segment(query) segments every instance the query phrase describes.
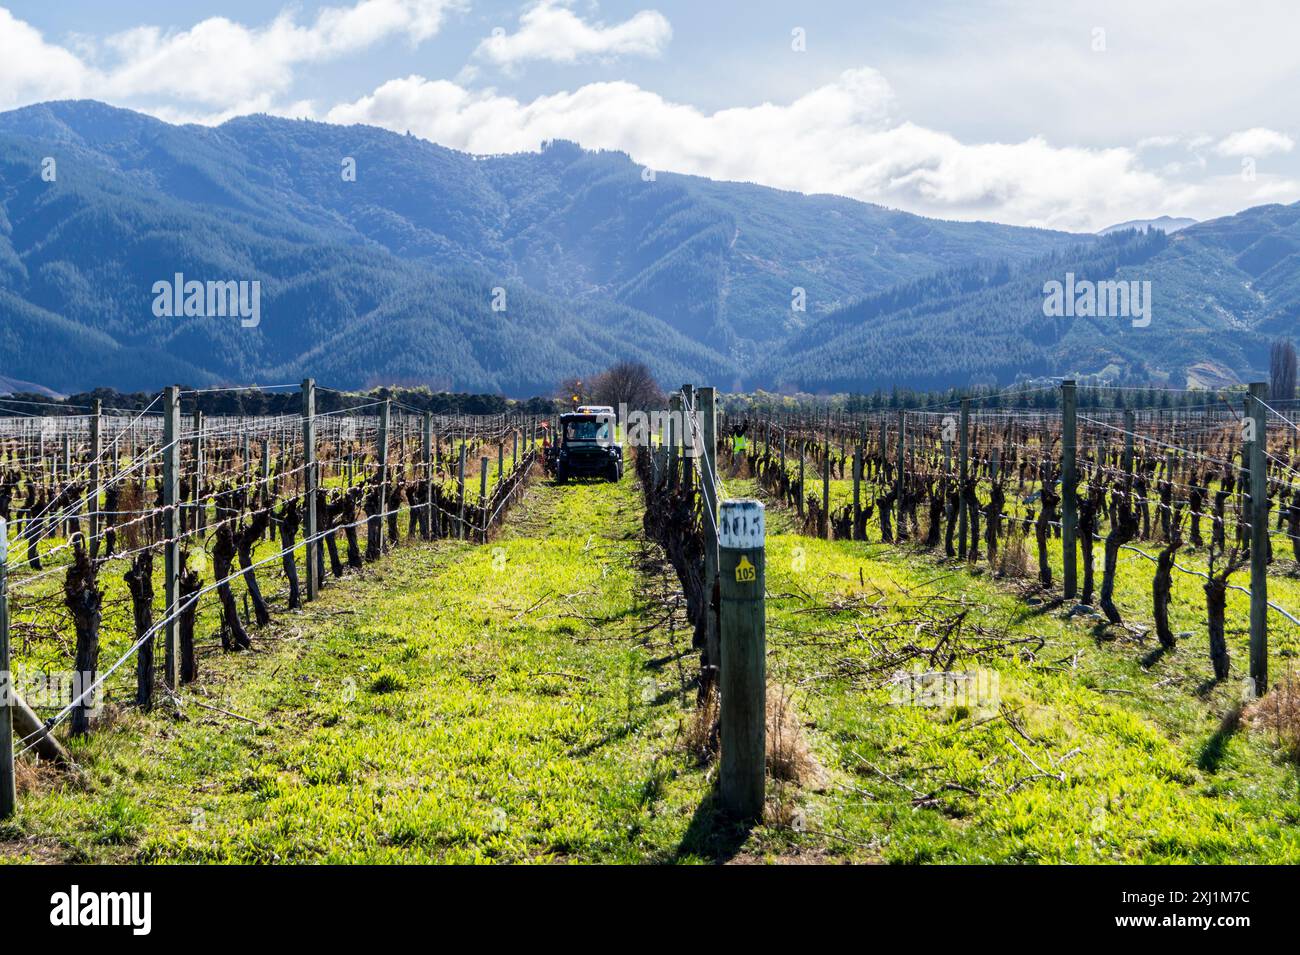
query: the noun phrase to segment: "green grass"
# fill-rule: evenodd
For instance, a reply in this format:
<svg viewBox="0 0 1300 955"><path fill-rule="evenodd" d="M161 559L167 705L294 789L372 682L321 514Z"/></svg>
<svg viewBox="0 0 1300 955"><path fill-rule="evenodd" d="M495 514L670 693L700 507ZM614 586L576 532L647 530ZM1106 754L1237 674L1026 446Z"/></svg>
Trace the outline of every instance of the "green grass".
<svg viewBox="0 0 1300 955"><path fill-rule="evenodd" d="M1300 859L1300 777L1266 740L1223 721L1241 700L1237 683L1210 685L1208 654L1194 641L1153 661L1153 639L1099 637L1093 628L1045 605L1028 606L1003 584L954 562L878 543L828 542L793 534L789 511L770 507L768 549L769 675L793 690L830 779L825 791L807 799L807 826L823 833L831 852L895 862L1295 862ZM1039 637L1044 644L1029 654L957 655L950 669L997 673L996 692L976 705L910 705L891 694L887 675L862 677L881 651L915 639L912 621L927 609L944 616L966 608L969 622L1016 639ZM727 480L732 495L756 494L754 481ZM1124 589L1119 598L1138 606L1137 592ZM864 609L863 602L880 601L885 610ZM1182 606L1184 622L1192 623L1193 609Z"/></svg>
<svg viewBox="0 0 1300 955"><path fill-rule="evenodd" d="M256 635L257 654L208 653L179 713L165 703L149 715L122 706L74 750L85 771L79 782L46 771L21 797L19 815L0 829L0 857L40 860L164 862L659 862L728 859L879 862L1285 862L1300 862L1300 776L1266 738L1224 719L1241 703L1236 683L1206 684L1210 666L1199 637L1155 658L1152 638L1103 632L1049 604L1028 606L1004 580L906 548L800 537L788 510L770 506L767 561L769 679L790 694L801 732L818 765L801 787L770 785L770 823L748 831L721 826L712 808L712 773L686 756L679 734L693 711L695 659L685 630L666 631L651 594L664 583L661 569L642 560L639 494L630 473L620 484L536 485L491 544L407 542L378 564L327 588L319 601ZM883 654L935 640L915 624L926 613L939 620L963 610L963 636L1017 641L979 653L955 638L951 670L983 670L994 692L957 704L932 707L898 695ZM1140 579L1117 598L1136 623L1145 621ZM1179 622L1196 626L1196 593L1180 593ZM755 493L754 483L727 478L733 497ZM1276 666L1284 666L1289 642L1279 635Z"/></svg>
<svg viewBox="0 0 1300 955"><path fill-rule="evenodd" d="M333 585L301 615L279 617L273 633L258 634L263 653L205 656L200 680L177 714L167 705L147 715L126 708L72 749L86 770L82 783L47 781L25 796L0 845L12 857L138 862L629 861L675 858L709 785L704 773L691 767L673 741L693 699L661 658L674 655L636 635L643 581L635 570L637 499L630 479L615 487L600 484L534 488L502 538L486 547L452 543L406 545L364 574ZM200 701L245 719L197 706Z"/></svg>

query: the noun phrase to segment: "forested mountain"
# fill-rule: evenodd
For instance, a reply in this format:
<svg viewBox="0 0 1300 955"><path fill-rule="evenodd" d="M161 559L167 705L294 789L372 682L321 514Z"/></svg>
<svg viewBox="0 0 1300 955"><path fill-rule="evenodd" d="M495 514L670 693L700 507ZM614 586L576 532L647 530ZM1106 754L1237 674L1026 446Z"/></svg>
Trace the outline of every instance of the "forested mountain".
<svg viewBox="0 0 1300 955"><path fill-rule="evenodd" d="M343 386L402 381L455 389L528 394L624 358L644 359L665 380L743 381L742 364L755 353L855 296L986 253L1021 260L1070 239L1062 234L992 225L937 222L843 199L816 197L644 171L621 153L588 153L569 143L551 143L537 153L482 158L377 129L247 116L215 128L176 126L93 102L59 102L0 115L0 374L67 391L96 384L139 389L178 379L197 384L292 378L309 373ZM152 286L178 273L188 279L261 281L260 324L249 329L229 318L154 316ZM807 312L791 311L792 287L806 289Z"/></svg>
<svg viewBox="0 0 1300 955"><path fill-rule="evenodd" d="M864 298L826 317L815 330L797 337L767 357L759 377L808 390L853 390L863 381L881 381L918 388L977 383L1006 383L1020 376L1055 375L1133 383L1165 383L1183 387L1266 378L1268 346L1275 337L1294 337L1300 329L1300 206L1262 206L1167 234L1159 230L1119 232L1021 264L991 263L950 270ZM1112 314L1047 316L1044 306L1047 282L1065 283L1072 274L1076 283L1149 283L1150 323Z"/></svg>
<svg viewBox="0 0 1300 955"><path fill-rule="evenodd" d="M1262 366L1262 341L1296 324L1297 207L1265 207L1166 235L1126 232L1099 238L990 224L937 221L850 200L644 170L622 153L585 151L568 142L546 143L538 152L478 158L387 131L254 116L211 127L175 126L93 102L59 102L0 114L0 376L72 392L97 385L146 390L174 380L195 384L289 381L310 374L340 388L391 383L526 396L625 358L645 360L664 382L713 381L725 387L869 388L963 384L1066 371L1179 380L1198 364L1209 374L1244 375ZM1152 280L1155 315L1151 327L1131 330L1099 319L1043 317L1043 283L1067 272ZM252 328L231 317L155 315L153 286L179 273L191 281L260 281L260 321Z"/></svg>

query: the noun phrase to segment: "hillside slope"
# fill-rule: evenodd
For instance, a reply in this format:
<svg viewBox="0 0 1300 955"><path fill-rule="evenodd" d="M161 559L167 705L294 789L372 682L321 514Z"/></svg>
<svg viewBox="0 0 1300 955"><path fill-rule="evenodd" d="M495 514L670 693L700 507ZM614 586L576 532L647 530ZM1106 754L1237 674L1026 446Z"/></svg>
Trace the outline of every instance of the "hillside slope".
<svg viewBox="0 0 1300 955"><path fill-rule="evenodd" d="M1204 383L1209 374L1222 384L1266 376L1269 343L1278 336L1294 336L1300 326L1300 206L1263 206L1167 234L1161 231L1117 233L1022 264L993 263L949 271L864 298L826 317L815 331L796 337L768 356L759 375L781 384L815 391L857 388L859 381L879 381L920 388L972 383L1004 384L1022 375L1094 376L1115 382L1164 382L1180 387ZM1150 283L1150 324L1136 324L1128 317L1108 315L1047 317L1044 311L1046 282L1065 282L1070 273L1078 280Z"/></svg>
<svg viewBox="0 0 1300 955"><path fill-rule="evenodd" d="M643 358L664 380L736 378L736 366L844 301L949 264L991 254L1019 260L1067 242L1065 234L987 224L943 223L846 200L661 174L650 177L621 153L591 153L565 142L515 156L474 157L378 129L245 116L216 128L176 126L93 102L59 102L0 114L0 299L0 332L14 341L0 371L64 390L94 384L149 388L178 375L193 383L252 380L309 369L341 386L415 380L447 388L526 392L622 358ZM225 319L153 316L153 285L178 273L189 279L260 281L262 322L250 329ZM806 288L808 312L791 312L791 289ZM46 156L56 160L54 181L41 177ZM505 312L490 308L504 288Z"/></svg>

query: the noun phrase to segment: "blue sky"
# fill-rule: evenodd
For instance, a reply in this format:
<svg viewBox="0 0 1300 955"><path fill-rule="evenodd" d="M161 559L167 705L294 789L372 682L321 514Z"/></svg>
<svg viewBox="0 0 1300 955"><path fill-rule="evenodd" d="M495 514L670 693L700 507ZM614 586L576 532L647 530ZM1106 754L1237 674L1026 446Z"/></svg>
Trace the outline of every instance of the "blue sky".
<svg viewBox="0 0 1300 955"><path fill-rule="evenodd" d="M1039 0L871 2L628 2L580 0L340 0L294 3L198 0L34 3L0 0L0 110L55 98L96 98L173 121L215 123L247 111L379 125L478 153L534 149L545 138L570 137L592 148L620 148L648 166L809 192L832 192L934 216L1090 230L1123 220L1165 214L1208 218L1262 203L1300 201L1300 157L1294 92L1300 82L1300 6L1289 0L1253 0L1247 7L1218 0Z"/></svg>

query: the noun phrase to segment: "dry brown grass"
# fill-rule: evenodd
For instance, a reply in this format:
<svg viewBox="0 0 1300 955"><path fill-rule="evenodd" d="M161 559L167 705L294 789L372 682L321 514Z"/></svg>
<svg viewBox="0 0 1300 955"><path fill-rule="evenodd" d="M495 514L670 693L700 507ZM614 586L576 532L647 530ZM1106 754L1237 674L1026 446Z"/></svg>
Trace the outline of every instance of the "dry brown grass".
<svg viewBox="0 0 1300 955"><path fill-rule="evenodd" d="M795 710L792 703L792 694L783 686L769 685L766 700L767 707L766 746L768 775L774 780L802 785L816 774L817 767L809 749Z"/></svg>
<svg viewBox="0 0 1300 955"><path fill-rule="evenodd" d="M780 784L791 784L798 787L821 778L820 768L810 752L792 700L792 693L783 686L768 684L766 700L766 760L768 777ZM682 727L681 736L683 749L702 766L716 759L720 751L720 697L715 688L695 710Z"/></svg>
<svg viewBox="0 0 1300 955"><path fill-rule="evenodd" d="M73 777L49 761L29 758L15 759L15 781L18 797L44 794L69 781Z"/></svg>
<svg viewBox="0 0 1300 955"><path fill-rule="evenodd" d="M696 708L684 726L682 732L683 749L700 765L706 765L716 757L718 751L719 739L720 701L718 692L715 687Z"/></svg>
<svg viewBox="0 0 1300 955"><path fill-rule="evenodd" d="M1013 579L1022 579L1030 576L1030 558L1022 523L1018 520L1011 520L1008 536L1000 543L997 558L997 573L1003 577Z"/></svg>
<svg viewBox="0 0 1300 955"><path fill-rule="evenodd" d="M1272 737L1276 744L1291 760L1300 762L1300 678L1289 672L1274 689L1261 698L1249 704L1243 712L1242 718L1251 730Z"/></svg>

